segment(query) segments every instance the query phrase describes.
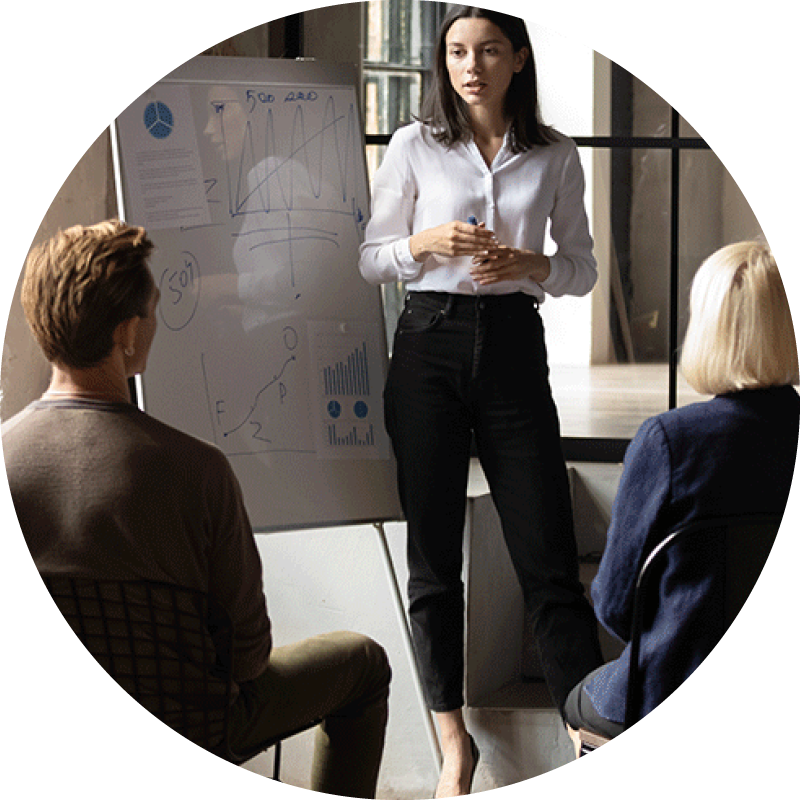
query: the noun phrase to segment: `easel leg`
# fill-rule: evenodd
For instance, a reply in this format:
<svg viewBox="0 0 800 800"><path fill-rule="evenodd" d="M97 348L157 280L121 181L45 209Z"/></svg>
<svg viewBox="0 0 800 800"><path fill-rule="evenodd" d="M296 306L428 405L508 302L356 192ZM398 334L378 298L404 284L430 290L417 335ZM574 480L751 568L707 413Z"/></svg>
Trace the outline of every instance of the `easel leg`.
<svg viewBox="0 0 800 800"><path fill-rule="evenodd" d="M413 681L419 697L423 697L422 686L415 659L408 620L405 610L403 596L400 590L390 552L383 523L374 523L378 536L383 561L390 587L393 594L393 602L400 625L405 650ZM442 756L432 713L425 707L426 718L428 722L426 728L429 744L436 763L441 766Z"/></svg>

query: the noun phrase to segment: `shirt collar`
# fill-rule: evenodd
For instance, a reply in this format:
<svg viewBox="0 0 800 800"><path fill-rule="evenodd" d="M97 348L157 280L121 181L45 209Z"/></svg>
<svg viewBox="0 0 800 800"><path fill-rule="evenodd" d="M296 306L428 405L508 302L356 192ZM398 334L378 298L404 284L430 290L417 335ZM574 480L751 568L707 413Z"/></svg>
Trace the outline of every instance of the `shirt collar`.
<svg viewBox="0 0 800 800"><path fill-rule="evenodd" d="M502 144L492 163L491 167L487 166L475 142L474 135L470 133L469 138L465 141L465 145L474 158L477 158L484 169L490 171L499 167L510 158L513 154L510 147L510 124L506 130Z"/></svg>

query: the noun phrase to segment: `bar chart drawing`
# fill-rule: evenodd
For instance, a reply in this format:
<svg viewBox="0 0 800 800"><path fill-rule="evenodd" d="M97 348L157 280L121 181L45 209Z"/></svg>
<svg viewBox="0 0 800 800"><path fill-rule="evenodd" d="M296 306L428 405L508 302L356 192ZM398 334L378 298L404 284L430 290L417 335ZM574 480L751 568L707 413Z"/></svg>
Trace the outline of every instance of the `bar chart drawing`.
<svg viewBox="0 0 800 800"><path fill-rule="evenodd" d="M375 447L375 434L373 425L369 424L366 428L362 429L355 425L351 425L346 429L342 426L337 428L337 423L332 423L327 426L328 447Z"/></svg>
<svg viewBox="0 0 800 800"><path fill-rule="evenodd" d="M315 420L317 454L321 458L385 458L388 450L388 441L382 423L382 406L380 396L383 379L377 344L380 331L376 325L361 323L335 323L309 322L309 339L311 343L313 368L317 376L319 412Z"/></svg>
<svg viewBox="0 0 800 800"><path fill-rule="evenodd" d="M369 364L367 354L367 343L363 340L352 352L347 354L345 359L323 367L322 377L325 396L369 396L370 392L369 377Z"/></svg>

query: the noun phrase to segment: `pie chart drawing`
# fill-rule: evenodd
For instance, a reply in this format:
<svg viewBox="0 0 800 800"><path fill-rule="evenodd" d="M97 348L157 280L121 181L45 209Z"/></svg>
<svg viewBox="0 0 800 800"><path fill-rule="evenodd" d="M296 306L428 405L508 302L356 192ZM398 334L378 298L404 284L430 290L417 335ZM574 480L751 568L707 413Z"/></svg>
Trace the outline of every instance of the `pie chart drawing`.
<svg viewBox="0 0 800 800"><path fill-rule="evenodd" d="M147 130L154 138L161 139L167 138L172 132L174 125L174 117L170 108L164 103L160 101L154 101L147 105L144 112L144 123Z"/></svg>

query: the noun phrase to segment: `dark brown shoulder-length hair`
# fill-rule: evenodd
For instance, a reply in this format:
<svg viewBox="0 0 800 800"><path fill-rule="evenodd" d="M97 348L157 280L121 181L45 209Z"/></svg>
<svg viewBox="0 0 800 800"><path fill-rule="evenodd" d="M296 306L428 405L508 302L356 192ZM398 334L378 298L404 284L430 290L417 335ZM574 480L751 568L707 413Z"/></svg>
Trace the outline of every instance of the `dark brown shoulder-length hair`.
<svg viewBox="0 0 800 800"><path fill-rule="evenodd" d="M532 44L524 21L516 17L488 9L466 6L456 6L447 14L440 28L435 50L432 83L424 99L419 120L429 126L435 139L449 147L467 138L471 131L466 105L451 85L446 64L446 36L453 23L462 18L485 18L497 26L512 44L515 53L526 47L530 53L522 70L514 74L505 99L505 113L510 122L510 145L513 152L523 152L536 145L547 145L556 140L551 130L540 118L536 72Z"/></svg>

